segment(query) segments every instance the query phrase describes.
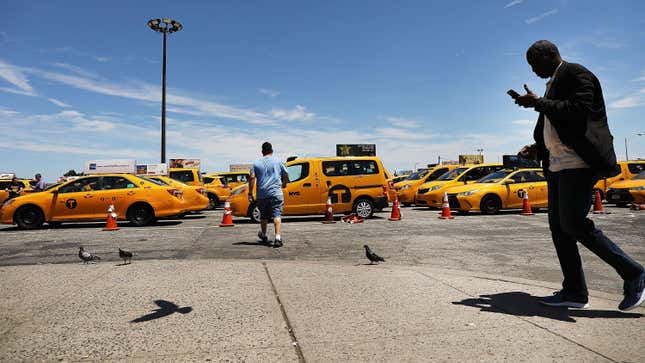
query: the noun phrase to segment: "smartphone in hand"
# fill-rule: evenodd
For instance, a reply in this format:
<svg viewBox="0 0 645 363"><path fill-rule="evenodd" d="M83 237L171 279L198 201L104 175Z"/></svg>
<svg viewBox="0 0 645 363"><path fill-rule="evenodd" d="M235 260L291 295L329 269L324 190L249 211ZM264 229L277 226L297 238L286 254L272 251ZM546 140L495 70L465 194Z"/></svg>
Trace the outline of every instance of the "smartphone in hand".
<svg viewBox="0 0 645 363"><path fill-rule="evenodd" d="M517 99L520 95L519 93L512 89L511 89L507 91L507 94L514 99Z"/></svg>

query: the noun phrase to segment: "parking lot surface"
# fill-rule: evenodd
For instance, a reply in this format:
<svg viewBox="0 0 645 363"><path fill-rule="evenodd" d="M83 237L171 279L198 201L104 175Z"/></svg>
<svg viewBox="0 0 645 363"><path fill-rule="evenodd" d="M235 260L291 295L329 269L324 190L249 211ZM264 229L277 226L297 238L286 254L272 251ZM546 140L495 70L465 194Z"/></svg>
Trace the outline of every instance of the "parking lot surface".
<svg viewBox="0 0 645 363"><path fill-rule="evenodd" d="M58 228L46 228L30 231L22 231L10 226L0 228L0 266L53 263L76 263L79 244L100 256L105 261L119 261L116 246L134 251L136 260L155 259L250 259L314 261L348 265L365 262L362 245L368 244L390 264L414 266L426 266L486 273L560 283L561 274L548 229L547 214L543 212L530 216L520 216L518 211L505 212L499 215L487 216L478 214L458 215L452 220L437 219L438 211L421 208L402 208L403 220L396 222L388 221L389 213L387 209L361 224L338 223L329 225L322 224L320 216L298 217L285 217L283 237L286 246L277 250L256 244L259 226L243 218L234 218L235 228L218 228L222 218L222 210L204 212L176 220L165 220L149 227L130 227L127 222L119 223L120 231L104 232L102 223L78 223L64 224ZM624 250L639 262L645 263L645 213L622 208L606 207L610 214L589 214L597 225ZM618 293L622 293L622 282L612 269L583 247L581 247L589 287L596 290ZM273 231L271 224L268 232L271 239Z"/></svg>

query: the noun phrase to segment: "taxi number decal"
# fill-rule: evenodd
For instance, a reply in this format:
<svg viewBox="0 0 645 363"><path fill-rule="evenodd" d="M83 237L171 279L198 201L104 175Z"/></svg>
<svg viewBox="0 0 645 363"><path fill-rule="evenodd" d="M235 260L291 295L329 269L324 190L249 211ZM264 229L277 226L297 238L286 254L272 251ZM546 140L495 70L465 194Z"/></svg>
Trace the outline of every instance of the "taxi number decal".
<svg viewBox="0 0 645 363"><path fill-rule="evenodd" d="M343 203L347 203L351 202L351 198L352 198L350 189L344 185L336 185L329 189L328 196L331 200L332 203L339 203L339 199Z"/></svg>
<svg viewBox="0 0 645 363"><path fill-rule="evenodd" d="M65 204L68 209L75 209L77 206L77 201L74 199L70 199L66 201Z"/></svg>

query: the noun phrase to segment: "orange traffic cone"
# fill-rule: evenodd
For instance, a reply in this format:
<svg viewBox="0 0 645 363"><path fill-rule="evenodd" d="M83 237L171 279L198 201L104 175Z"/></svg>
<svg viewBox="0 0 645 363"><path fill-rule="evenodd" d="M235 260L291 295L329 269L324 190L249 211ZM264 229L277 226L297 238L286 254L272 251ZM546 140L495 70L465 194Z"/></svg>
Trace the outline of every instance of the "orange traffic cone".
<svg viewBox="0 0 645 363"><path fill-rule="evenodd" d="M103 231L112 231L119 230L119 228L117 225L116 220L117 216L115 212L114 211L114 207L111 203L108 208L107 219L106 225L103 229Z"/></svg>
<svg viewBox="0 0 645 363"><path fill-rule="evenodd" d="M337 223L334 221L334 217L331 199L332 198L328 197L326 204L324 216L325 219L321 222L324 224L332 224Z"/></svg>
<svg viewBox="0 0 645 363"><path fill-rule="evenodd" d="M630 209L636 211L645 210L645 204L642 204L632 203Z"/></svg>
<svg viewBox="0 0 645 363"><path fill-rule="evenodd" d="M523 208L521 214L521 215L528 216L535 215L532 211L528 195L528 193L525 189L523 192Z"/></svg>
<svg viewBox="0 0 645 363"><path fill-rule="evenodd" d="M601 199L600 192L597 190L595 190L594 200L593 213L596 214L605 214L606 212L603 207Z"/></svg>
<svg viewBox="0 0 645 363"><path fill-rule="evenodd" d="M394 200L392 208L391 217L388 219L391 221L397 221L401 220L401 213L399 203L398 194L395 194Z"/></svg>
<svg viewBox="0 0 645 363"><path fill-rule="evenodd" d="M236 226L233 224L232 217L232 213L231 209L230 204L227 200L225 203L224 212L221 224L220 223L219 227L229 227Z"/></svg>
<svg viewBox="0 0 645 363"><path fill-rule="evenodd" d="M444 195L442 206L442 212L440 216L437 218L444 219L454 219L454 218L451 214L451 212L449 204L447 192L445 192Z"/></svg>
<svg viewBox="0 0 645 363"><path fill-rule="evenodd" d="M347 223L354 224L359 223L363 223L364 221L364 219L362 218L358 218L357 214L356 213L352 213L348 215L341 218L342 221Z"/></svg>

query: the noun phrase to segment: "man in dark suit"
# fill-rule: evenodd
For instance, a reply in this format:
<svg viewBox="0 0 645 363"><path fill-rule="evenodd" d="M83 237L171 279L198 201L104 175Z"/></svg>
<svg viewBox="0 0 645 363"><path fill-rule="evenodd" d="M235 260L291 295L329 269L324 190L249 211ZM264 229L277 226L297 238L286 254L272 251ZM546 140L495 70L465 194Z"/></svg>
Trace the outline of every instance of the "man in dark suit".
<svg viewBox="0 0 645 363"><path fill-rule="evenodd" d="M564 277L562 290L540 300L544 305L583 308L588 306L588 292L581 260L577 245L578 241L615 269L624 280L624 298L619 306L619 310L628 310L638 307L645 299L645 271L642 266L628 256L595 226L587 216L591 206L593 186L599 178L614 174L617 169L612 136L608 128L606 112L600 83L594 74L581 65L563 61L556 46L549 41L541 40L534 43L527 51L527 61L539 78L549 79L544 97L537 96L525 85L526 94L514 97L516 104L526 108L533 108L540 114L534 132L535 144L522 148L520 156L541 160L547 177L549 210L549 224L553 240Z"/></svg>

